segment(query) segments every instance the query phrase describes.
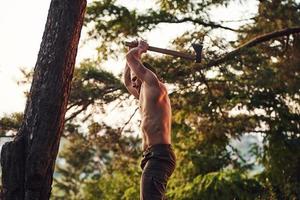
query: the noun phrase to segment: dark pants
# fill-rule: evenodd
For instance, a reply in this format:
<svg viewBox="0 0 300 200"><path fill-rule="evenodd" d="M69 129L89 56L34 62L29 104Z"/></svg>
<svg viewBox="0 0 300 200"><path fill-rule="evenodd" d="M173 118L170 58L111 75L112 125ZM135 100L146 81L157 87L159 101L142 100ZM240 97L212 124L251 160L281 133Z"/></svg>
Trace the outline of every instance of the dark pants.
<svg viewBox="0 0 300 200"><path fill-rule="evenodd" d="M169 178L175 169L176 161L175 155L170 144L157 144L148 148L143 154L143 158L141 162L141 167L143 171L141 179L141 185L140 200L163 200L165 194L167 182Z"/></svg>

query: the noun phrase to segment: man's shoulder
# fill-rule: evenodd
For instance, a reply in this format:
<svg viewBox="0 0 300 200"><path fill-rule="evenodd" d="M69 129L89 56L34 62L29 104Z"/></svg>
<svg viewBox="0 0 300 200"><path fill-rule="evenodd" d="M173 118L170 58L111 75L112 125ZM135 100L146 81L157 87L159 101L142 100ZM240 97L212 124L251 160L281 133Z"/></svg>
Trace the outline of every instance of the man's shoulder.
<svg viewBox="0 0 300 200"><path fill-rule="evenodd" d="M161 90L161 89L165 90L166 88L165 84L159 80L157 78L157 84L148 84L144 81L142 82L146 83L142 85L145 85L143 86L148 88L151 89L156 89Z"/></svg>
<svg viewBox="0 0 300 200"><path fill-rule="evenodd" d="M165 85L165 84L160 81L158 81L158 84L153 85L149 85L145 84L144 86L144 90L146 94L153 95L163 95L167 93L167 89Z"/></svg>

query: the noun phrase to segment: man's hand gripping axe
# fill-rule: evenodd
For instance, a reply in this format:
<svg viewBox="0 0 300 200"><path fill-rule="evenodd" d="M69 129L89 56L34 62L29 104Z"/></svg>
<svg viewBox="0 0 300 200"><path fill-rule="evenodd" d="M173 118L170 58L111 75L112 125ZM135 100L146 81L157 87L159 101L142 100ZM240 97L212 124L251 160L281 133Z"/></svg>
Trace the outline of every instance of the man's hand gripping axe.
<svg viewBox="0 0 300 200"><path fill-rule="evenodd" d="M203 45L201 44L197 44L195 43L191 45L194 49L195 53L195 55L193 55L185 53L172 50L166 49L150 46L148 48L149 51L152 51L164 54L171 55L177 57L178 57L189 60L194 61L197 63L200 63L201 61L201 57ZM124 44L129 47L136 47L137 45L137 43L135 42L125 42Z"/></svg>

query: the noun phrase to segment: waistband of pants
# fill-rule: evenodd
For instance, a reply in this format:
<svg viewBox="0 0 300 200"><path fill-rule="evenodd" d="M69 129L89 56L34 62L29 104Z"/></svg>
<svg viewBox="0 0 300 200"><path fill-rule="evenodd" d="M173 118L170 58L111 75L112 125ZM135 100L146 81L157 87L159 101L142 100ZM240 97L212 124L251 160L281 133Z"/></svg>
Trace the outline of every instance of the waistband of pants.
<svg viewBox="0 0 300 200"><path fill-rule="evenodd" d="M173 150L172 145L170 144L156 144L152 145L148 147L147 148L144 152L154 151L165 150Z"/></svg>

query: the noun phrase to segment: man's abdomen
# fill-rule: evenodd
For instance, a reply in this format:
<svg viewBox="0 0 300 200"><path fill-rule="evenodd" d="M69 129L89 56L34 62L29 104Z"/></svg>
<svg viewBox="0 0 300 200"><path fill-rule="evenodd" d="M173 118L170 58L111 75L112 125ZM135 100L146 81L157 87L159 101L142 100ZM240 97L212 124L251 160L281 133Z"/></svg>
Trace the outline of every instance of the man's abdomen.
<svg viewBox="0 0 300 200"><path fill-rule="evenodd" d="M142 123L141 124L141 128L145 139L147 140L145 141L148 147L149 146L156 144L171 144L169 124L164 123L160 120L155 120L149 119L151 120L143 119Z"/></svg>

